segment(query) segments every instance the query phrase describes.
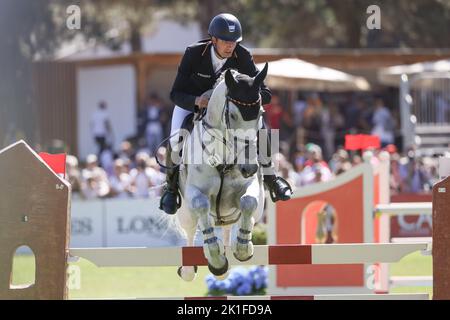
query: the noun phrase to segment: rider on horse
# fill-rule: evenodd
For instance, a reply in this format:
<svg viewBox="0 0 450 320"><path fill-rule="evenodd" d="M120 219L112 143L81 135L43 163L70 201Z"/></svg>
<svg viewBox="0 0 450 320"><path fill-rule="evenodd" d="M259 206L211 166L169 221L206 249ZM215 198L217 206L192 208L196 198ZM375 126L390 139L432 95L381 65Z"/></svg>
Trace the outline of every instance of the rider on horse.
<svg viewBox="0 0 450 320"><path fill-rule="evenodd" d="M219 14L212 19L208 31L210 38L201 41L188 47L179 66L177 75L172 88L170 96L175 105L171 125L171 137L179 132L185 118L194 112L196 108L206 108L215 82L223 71L230 68L235 69L240 73L253 77L258 73L251 54L246 48L239 43L242 39L242 30L239 20L231 14ZM181 205L181 199L178 189L178 167L174 166L171 154L173 148L171 140L167 149L166 161L167 169L167 185L160 201L160 209L169 214L174 214ZM282 178L275 175L270 156L266 159L260 154L259 162L265 168L264 183L269 190L273 201L290 199L292 190L288 183ZM270 103L271 97L271 91L262 83L261 88L262 105ZM268 152L270 152L270 140L268 136Z"/></svg>

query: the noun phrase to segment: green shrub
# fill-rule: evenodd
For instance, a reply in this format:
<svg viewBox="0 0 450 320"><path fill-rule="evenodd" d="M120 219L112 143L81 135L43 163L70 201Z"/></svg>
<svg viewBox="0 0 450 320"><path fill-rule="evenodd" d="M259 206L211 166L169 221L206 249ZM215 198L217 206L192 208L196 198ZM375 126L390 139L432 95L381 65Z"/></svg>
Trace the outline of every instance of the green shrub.
<svg viewBox="0 0 450 320"><path fill-rule="evenodd" d="M267 225L264 223L260 223L256 224L253 230L252 237L252 241L254 245L266 245L267 243Z"/></svg>

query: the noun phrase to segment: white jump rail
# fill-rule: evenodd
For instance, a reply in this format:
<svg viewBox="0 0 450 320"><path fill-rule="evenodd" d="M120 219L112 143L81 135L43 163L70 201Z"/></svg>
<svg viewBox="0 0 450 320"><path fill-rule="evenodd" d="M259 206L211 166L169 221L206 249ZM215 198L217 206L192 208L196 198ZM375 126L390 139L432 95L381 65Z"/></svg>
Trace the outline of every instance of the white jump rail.
<svg viewBox="0 0 450 320"><path fill-rule="evenodd" d="M276 245L270 246L262 245L254 247L254 256L246 262L241 262L235 259L230 248L226 248L226 254L231 265L272 265L295 264L340 264L379 263L389 263L396 262L405 256L416 251L426 251L430 249L427 243L364 243L360 244L324 244L302 245ZM201 266L207 265L207 261L204 257L202 247L168 247L152 248L139 247L135 248L76 248L70 249L70 256L87 259L99 267L138 267L161 266L190 266L194 265Z"/></svg>
<svg viewBox="0 0 450 320"><path fill-rule="evenodd" d="M392 215L408 215L413 214L417 215L424 214L432 214L432 202L406 202L404 203L398 203L382 204L376 205L375 210L376 214L377 213Z"/></svg>
<svg viewBox="0 0 450 320"><path fill-rule="evenodd" d="M109 298L103 298L73 299L76 300L429 300L429 295L426 293L407 293L405 294L328 294L306 295L265 295L243 296L215 296L193 297L149 297L145 298L135 297Z"/></svg>
<svg viewBox="0 0 450 320"><path fill-rule="evenodd" d="M245 296L228 296L206 297L178 297L156 298L148 298L145 300L429 300L429 295L425 293L413 293L409 294L330 294L289 296L273 295Z"/></svg>
<svg viewBox="0 0 450 320"><path fill-rule="evenodd" d="M411 286L416 287L432 287L433 285L433 277L431 276L391 276L390 279L390 286L393 287L407 287Z"/></svg>

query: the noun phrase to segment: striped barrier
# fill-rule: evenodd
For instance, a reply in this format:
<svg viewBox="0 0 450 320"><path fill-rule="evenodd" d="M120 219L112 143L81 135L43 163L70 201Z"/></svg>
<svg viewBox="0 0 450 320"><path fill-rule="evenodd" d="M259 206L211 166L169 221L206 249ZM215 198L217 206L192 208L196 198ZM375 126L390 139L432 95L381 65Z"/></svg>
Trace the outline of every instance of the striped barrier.
<svg viewBox="0 0 450 320"><path fill-rule="evenodd" d="M425 293L409 293L405 294L327 294L305 295L263 295L241 296L214 296L192 297L155 297L145 298L133 297L111 298L100 298L103 300L178 300L191 301L214 300L282 300L429 300L429 295ZM100 300L95 298L90 298L86 300ZM74 299L78 301L82 299Z"/></svg>
<svg viewBox="0 0 450 320"><path fill-rule="evenodd" d="M429 294L418 294L412 293L410 294L339 294L329 295L325 294L319 295L291 296L271 295L249 296L228 296L206 297L173 297L149 299L154 300L429 300Z"/></svg>
<svg viewBox="0 0 450 320"><path fill-rule="evenodd" d="M386 244L365 244L324 244L302 245L258 245L254 247L254 256L249 261L241 262L235 259L230 248L226 247L226 254L229 259L229 263L233 265L278 265L319 264L351 264L383 262L387 263L396 262L406 255L416 251L426 251L430 249L428 243ZM208 264L204 256L202 247L164 247L160 248L96 248L70 249L70 255L74 257L80 257L90 261L99 267L131 267L154 266L204 266Z"/></svg>
<svg viewBox="0 0 450 320"><path fill-rule="evenodd" d="M202 266L207 264L202 247L162 248L115 248L69 249L70 203L70 185L55 174L27 144L22 141L0 151L0 171L6 174L5 183L0 183L1 212L0 217L0 233L2 240L0 253L0 283L0 299L67 299L67 271L69 256L85 258L100 267L167 266L195 265ZM230 264L274 265L309 265L381 263L397 262L406 255L419 250L425 252L430 250L428 243L356 243L332 244L255 246L253 258L245 263L235 260L229 247L226 254L230 259ZM434 185L433 192L433 281L433 299L450 299L449 280L448 272L450 264L449 237L450 216L445 214L450 206L450 198L447 191L450 190L450 177ZM36 255L36 284L18 289L11 284L12 257L17 247L27 243ZM428 299L426 294L395 295L379 294L332 294L328 290L327 294L312 295L284 295L232 297L218 297L218 299L263 299L267 300L284 299L304 299L313 300L328 299L351 300L380 299ZM202 299L185 297L180 299Z"/></svg>

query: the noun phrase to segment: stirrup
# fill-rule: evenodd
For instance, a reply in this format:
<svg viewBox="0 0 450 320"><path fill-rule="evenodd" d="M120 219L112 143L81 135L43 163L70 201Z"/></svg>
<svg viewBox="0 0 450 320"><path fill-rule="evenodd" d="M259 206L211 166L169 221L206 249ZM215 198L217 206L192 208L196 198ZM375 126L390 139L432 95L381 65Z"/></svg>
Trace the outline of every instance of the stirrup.
<svg viewBox="0 0 450 320"><path fill-rule="evenodd" d="M180 192L179 193L178 187L175 192L171 190L166 186L164 190L164 193L161 198L160 201L159 209L164 211L162 207L162 204L164 199L167 195L167 193L170 193L175 194L176 198L176 203L177 211L181 206L182 200Z"/></svg>
<svg viewBox="0 0 450 320"><path fill-rule="evenodd" d="M278 195L277 195L275 191L269 188L269 193L271 198L274 203L279 200L282 200L285 201L290 199L285 199L284 200ZM292 196L293 192L292 189L290 185L284 178L280 177L276 177L276 180L279 180L278 179L285 183L287 186L287 188L284 188L282 191L283 195L287 190L289 190ZM290 198L290 196L288 197Z"/></svg>

